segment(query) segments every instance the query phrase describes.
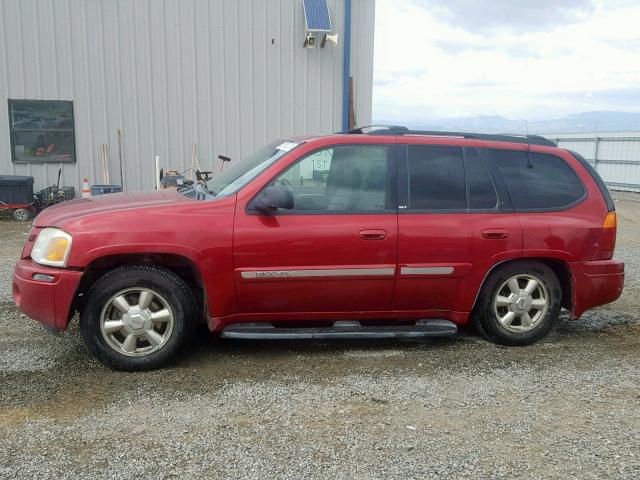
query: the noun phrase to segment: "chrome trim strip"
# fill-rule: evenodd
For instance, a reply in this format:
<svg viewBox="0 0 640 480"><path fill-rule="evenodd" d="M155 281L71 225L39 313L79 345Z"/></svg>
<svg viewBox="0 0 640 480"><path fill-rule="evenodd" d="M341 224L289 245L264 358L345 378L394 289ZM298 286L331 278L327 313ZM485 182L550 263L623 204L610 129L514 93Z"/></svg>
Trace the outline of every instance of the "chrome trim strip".
<svg viewBox="0 0 640 480"><path fill-rule="evenodd" d="M438 266L434 267L401 267L401 275L447 275L453 273L455 267L447 266Z"/></svg>
<svg viewBox="0 0 640 480"><path fill-rule="evenodd" d="M324 277L370 276L391 276L395 275L395 268L390 267L386 268L353 268L331 269L302 269L280 270L241 271L241 277L245 279L264 279L287 278Z"/></svg>

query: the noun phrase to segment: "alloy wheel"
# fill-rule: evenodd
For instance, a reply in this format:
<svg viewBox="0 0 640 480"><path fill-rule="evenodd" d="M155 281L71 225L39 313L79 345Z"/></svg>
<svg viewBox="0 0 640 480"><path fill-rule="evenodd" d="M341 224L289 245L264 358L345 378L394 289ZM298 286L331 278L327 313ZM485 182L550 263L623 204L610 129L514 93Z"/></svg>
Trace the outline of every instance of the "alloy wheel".
<svg viewBox="0 0 640 480"><path fill-rule="evenodd" d="M532 330L538 326L548 312L550 300L549 293L543 281L532 274L517 274L502 283L496 292L493 302L493 308L497 319L501 326L512 333L524 333Z"/></svg>
<svg viewBox="0 0 640 480"><path fill-rule="evenodd" d="M103 337L109 346L119 353L126 356L144 356L149 355L161 349L170 338L174 328L174 315L171 306L159 293L147 288L129 288L116 293L105 303L100 316L100 330Z"/></svg>

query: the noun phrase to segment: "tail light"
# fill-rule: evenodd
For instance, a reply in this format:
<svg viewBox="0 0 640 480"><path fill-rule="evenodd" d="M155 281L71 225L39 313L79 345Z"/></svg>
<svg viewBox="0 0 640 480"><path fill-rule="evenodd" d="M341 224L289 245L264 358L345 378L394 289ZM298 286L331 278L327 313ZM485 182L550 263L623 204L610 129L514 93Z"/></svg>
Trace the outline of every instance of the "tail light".
<svg viewBox="0 0 640 480"><path fill-rule="evenodd" d="M584 259L589 260L608 260L612 258L615 249L617 225L617 218L615 212L608 212L605 217L600 227L590 229L588 236L585 238L584 249Z"/></svg>
<svg viewBox="0 0 640 480"><path fill-rule="evenodd" d="M617 230L617 216L615 210L607 213L603 222L602 229L602 235L601 254L606 256L606 259L612 259L615 247Z"/></svg>

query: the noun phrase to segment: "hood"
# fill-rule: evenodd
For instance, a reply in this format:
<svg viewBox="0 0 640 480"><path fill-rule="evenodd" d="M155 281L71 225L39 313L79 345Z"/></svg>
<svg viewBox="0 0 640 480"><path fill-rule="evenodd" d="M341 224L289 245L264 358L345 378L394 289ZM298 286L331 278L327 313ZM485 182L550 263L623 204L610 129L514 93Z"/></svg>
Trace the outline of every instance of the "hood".
<svg viewBox="0 0 640 480"><path fill-rule="evenodd" d="M76 219L80 217L95 214L133 209L192 201L174 189L144 191L108 194L83 198L65 202L46 208L35 218L34 227L56 226L68 219Z"/></svg>

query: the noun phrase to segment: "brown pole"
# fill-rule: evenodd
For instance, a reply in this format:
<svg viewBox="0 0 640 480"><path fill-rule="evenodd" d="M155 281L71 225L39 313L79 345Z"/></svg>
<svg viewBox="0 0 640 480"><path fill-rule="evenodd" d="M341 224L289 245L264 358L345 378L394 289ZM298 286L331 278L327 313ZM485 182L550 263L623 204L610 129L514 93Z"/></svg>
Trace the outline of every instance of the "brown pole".
<svg viewBox="0 0 640 480"><path fill-rule="evenodd" d="M354 94L353 77L350 77L349 80L349 129L352 129L356 127L356 120L354 106Z"/></svg>

